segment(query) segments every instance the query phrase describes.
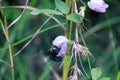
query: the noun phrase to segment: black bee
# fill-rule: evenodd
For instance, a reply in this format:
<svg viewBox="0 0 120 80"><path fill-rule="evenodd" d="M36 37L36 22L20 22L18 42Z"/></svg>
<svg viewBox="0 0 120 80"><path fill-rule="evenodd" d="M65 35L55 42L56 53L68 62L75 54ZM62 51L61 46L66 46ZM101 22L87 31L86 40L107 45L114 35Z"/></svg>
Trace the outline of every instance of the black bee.
<svg viewBox="0 0 120 80"><path fill-rule="evenodd" d="M52 46L50 50L49 49L50 59L57 62L58 62L62 61L63 57L61 56L57 56L59 51L60 51L61 48L59 48L56 46Z"/></svg>

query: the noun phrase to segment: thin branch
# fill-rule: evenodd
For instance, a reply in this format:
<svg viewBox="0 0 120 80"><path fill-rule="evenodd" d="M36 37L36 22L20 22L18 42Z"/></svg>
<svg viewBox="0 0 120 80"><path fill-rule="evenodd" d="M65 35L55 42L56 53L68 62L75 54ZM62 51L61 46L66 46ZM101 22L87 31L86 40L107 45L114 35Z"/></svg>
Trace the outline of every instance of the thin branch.
<svg viewBox="0 0 120 80"><path fill-rule="evenodd" d="M80 29L80 36L82 40L84 46L87 47L87 46L82 33L82 27L79 23ZM91 52L89 52L90 55L93 59L93 63L95 60L95 59Z"/></svg>
<svg viewBox="0 0 120 80"><path fill-rule="evenodd" d="M81 60L79 56L79 58L80 64L82 69L86 76L90 79L90 77L86 72L83 65Z"/></svg>
<svg viewBox="0 0 120 80"><path fill-rule="evenodd" d="M0 62L1 62L9 66L10 67L12 66L5 61L1 59L0 58Z"/></svg>
<svg viewBox="0 0 120 80"><path fill-rule="evenodd" d="M60 24L61 27L65 30L64 26L58 19L51 15L47 14L44 15L49 16L49 17L40 27L34 34L32 38L21 48L18 52L13 55L14 56L18 55L23 49L27 47L30 43L39 33L39 32L44 25L52 18L54 20L59 24ZM25 5L27 6L5 6L1 7L2 9L11 8L18 8L22 9L22 8L30 10L35 10L37 8L32 7Z"/></svg>
<svg viewBox="0 0 120 80"><path fill-rule="evenodd" d="M18 52L13 55L14 56L18 55L23 49L27 47L30 43L39 33L41 29L51 18L51 15L39 28L34 34L32 38L21 48Z"/></svg>
<svg viewBox="0 0 120 80"><path fill-rule="evenodd" d="M26 6L26 7L23 5L19 6L4 6L0 7L2 9L7 9L12 8L16 8L19 9L17 8L22 9L33 10L37 9L35 8L30 6Z"/></svg>
<svg viewBox="0 0 120 80"><path fill-rule="evenodd" d="M38 9L30 6L2 6L1 9L11 8L15 8L24 9L22 8L29 10L33 10L31 11ZM66 30L64 27L63 23L62 25L61 23L58 19L53 16L52 16L48 14L44 14L47 16L51 16L51 18L57 22L59 24L60 24L61 27L65 30Z"/></svg>
<svg viewBox="0 0 120 80"><path fill-rule="evenodd" d="M44 14L50 17L40 26L40 27L34 34L32 38L21 48L18 52L13 55L14 56L18 55L23 49L27 47L30 43L39 33L39 32L44 25L52 18L54 20L59 24L60 24L61 27L65 30L63 23L62 25L61 22L59 20L51 15L47 14ZM11 6L8 6L4 7L1 8L20 8L21 9L22 8L30 10L34 10L37 9L32 7L26 6L28 7L24 6L13 6L9 7Z"/></svg>
<svg viewBox="0 0 120 80"><path fill-rule="evenodd" d="M57 72L54 70L52 66L50 66L50 69L51 71L54 75L56 79L57 80L61 80L61 79ZM47 63L48 63L48 58L47 57L43 57L44 62Z"/></svg>
<svg viewBox="0 0 120 80"><path fill-rule="evenodd" d="M50 69L53 73L56 79L57 80L61 80L60 76L58 74L53 68L51 65Z"/></svg>
<svg viewBox="0 0 120 80"><path fill-rule="evenodd" d="M26 0L26 3L24 8L21 14L8 26L8 29L18 21L23 15L26 9L26 7L28 3L29 0Z"/></svg>
<svg viewBox="0 0 120 80"><path fill-rule="evenodd" d="M5 22L5 27L3 24L1 20L0 18L0 20L2 29L3 29L5 37L6 37L8 43L9 53L10 61L10 65L12 72L12 80L15 80L14 68L14 64L13 57L12 50L9 37L8 29L6 23L6 18L4 16ZM1 61L5 63L5 62L1 60Z"/></svg>
<svg viewBox="0 0 120 80"><path fill-rule="evenodd" d="M57 22L64 30L66 30L64 26L58 19L53 16L50 17ZM45 15L49 16L51 15L47 14Z"/></svg>

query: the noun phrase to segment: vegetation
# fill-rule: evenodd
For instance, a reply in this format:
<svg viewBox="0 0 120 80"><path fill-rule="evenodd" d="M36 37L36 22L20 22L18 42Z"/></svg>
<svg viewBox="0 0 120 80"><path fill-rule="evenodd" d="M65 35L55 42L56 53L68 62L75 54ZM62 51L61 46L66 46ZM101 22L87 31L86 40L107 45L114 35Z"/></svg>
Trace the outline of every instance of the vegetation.
<svg viewBox="0 0 120 80"><path fill-rule="evenodd" d="M120 12L119 8L120 0L107 0L105 1L109 6L106 12L102 13L96 12L90 9L87 5L88 0L0 0L0 80L120 80L120 57L119 59L120 53L120 25ZM53 42L57 36L61 35L68 39L67 45L68 45L67 51L62 56L63 60L59 62L52 61L49 56L50 56L51 46L53 46Z"/></svg>

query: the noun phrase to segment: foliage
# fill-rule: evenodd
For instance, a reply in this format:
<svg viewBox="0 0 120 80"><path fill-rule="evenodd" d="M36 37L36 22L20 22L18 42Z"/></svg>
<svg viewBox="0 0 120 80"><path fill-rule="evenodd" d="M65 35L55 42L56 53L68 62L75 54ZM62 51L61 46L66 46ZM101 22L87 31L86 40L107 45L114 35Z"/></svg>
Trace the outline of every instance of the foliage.
<svg viewBox="0 0 120 80"><path fill-rule="evenodd" d="M91 75L93 80L110 80L110 78L106 77L104 77L100 78L102 74L102 72L100 68L93 68L91 71Z"/></svg>
<svg viewBox="0 0 120 80"><path fill-rule="evenodd" d="M109 4L109 8L108 8L106 13L98 13L91 10L86 5L88 0L84 2L84 0L77 0L77 8L79 12L82 6L86 6L84 18L74 12L73 6L74 6L75 0L69 0L72 1L70 4L68 0L28 0L28 4L27 4L27 0L23 1L17 0L0 0L0 80L56 80L67 79L68 77L73 78L74 74L74 70L77 69L77 75L79 75L78 80L88 80L92 78L92 80L120 80L120 65L119 61L120 51L120 41L119 43L120 37L120 15L119 17L120 12L119 8L120 1L118 0L115 1L111 0L104 1ZM64 60L61 62L53 62L49 59L49 55L48 51L52 45L52 42L55 37L59 35L65 35L68 39L73 41L76 37L76 26L79 22L83 27L78 30L79 42L85 46L84 42L85 41L87 48L83 47L88 50L89 58L84 58L84 54L77 57L73 56L71 59L71 54L70 50L72 50L71 44L68 44L69 49L64 57ZM92 60L94 55L95 61ZM23 5L29 5L27 7L23 6ZM10 25L11 23L15 23L11 26ZM78 58L81 60L76 59L74 58ZM10 28L7 27L10 26Z"/></svg>

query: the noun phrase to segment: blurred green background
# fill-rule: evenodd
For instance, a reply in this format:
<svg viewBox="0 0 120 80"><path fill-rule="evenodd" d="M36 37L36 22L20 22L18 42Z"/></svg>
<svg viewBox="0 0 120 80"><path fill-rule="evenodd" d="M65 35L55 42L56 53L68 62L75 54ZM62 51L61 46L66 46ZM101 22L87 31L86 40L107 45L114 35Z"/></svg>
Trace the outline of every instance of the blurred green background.
<svg viewBox="0 0 120 80"><path fill-rule="evenodd" d="M120 1L118 0L105 0L105 2L109 4L109 8L108 8L106 13L97 13L91 10L87 7L86 11L85 12L85 18L89 20L89 21L84 20L84 24L88 29L84 34L85 40L88 47L91 52L95 58L95 63L94 61L93 63L91 59L91 63L92 68L96 67L100 67L101 68L103 72L103 76L107 76L111 78L111 80L115 80L119 71L120 71L120 62L119 64L120 58ZM39 34L20 54L15 57L14 56L14 60L15 80L41 80L41 77L48 76L43 80L55 80L55 76L54 76L53 72L49 71L50 60L46 63L43 59L45 56L45 54L51 46L51 43L54 38L59 35L64 35L63 31L64 32L62 28L58 26L58 27L51 29ZM43 15L34 16L30 14L31 10L26 10L24 14L21 19L10 28L9 29L10 40L12 44L13 44L23 39L24 39L35 32L47 18L47 16ZM55 9L55 7L54 0L30 0L28 4L30 6L41 9L49 8L51 9ZM0 59L4 60L9 63L9 56L8 49L4 48L7 47L7 42L2 30L1 26L0 29ZM6 18L7 22L8 25L21 14L22 10L23 9L9 8L4 8L3 10L2 8L3 14ZM11 71L9 67L1 62L0 63L0 80L11 80ZM1 7L6 6L12 6L16 5L18 6L23 5L25 4L25 0L3 0L1 3ZM15 53L22 48L22 47L28 40L25 41L14 46L12 47L13 51L13 53ZM55 61L52 65L55 71L61 76L62 76L62 69L58 69L58 68L61 63L56 63ZM44 29L58 24L53 20L52 19L42 28ZM88 69L88 63L86 59L83 63L84 67L88 74L90 73ZM64 18L60 16L55 16L62 22L60 23L64 23L65 19Z"/></svg>

